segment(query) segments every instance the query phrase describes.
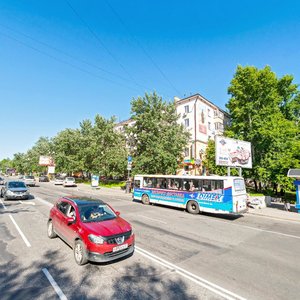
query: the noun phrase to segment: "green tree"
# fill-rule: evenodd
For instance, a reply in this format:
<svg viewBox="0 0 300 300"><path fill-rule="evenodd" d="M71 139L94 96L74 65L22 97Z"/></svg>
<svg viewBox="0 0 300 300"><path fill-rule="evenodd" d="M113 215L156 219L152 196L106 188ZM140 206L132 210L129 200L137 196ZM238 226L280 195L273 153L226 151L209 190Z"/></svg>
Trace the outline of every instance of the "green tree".
<svg viewBox="0 0 300 300"><path fill-rule="evenodd" d="M131 101L131 110L132 118L135 122L133 126L127 128L127 133L131 135L130 148L135 147L133 160L134 168L133 173L174 174L178 167L178 160L181 158L184 148L187 144L189 139L189 135L182 126L177 123L179 117L176 112L175 103L168 103L155 93L149 94L146 93L144 97L139 97Z"/></svg>
<svg viewBox="0 0 300 300"><path fill-rule="evenodd" d="M4 173L5 173L7 168L12 168L13 166L12 160L8 158L4 158L6 159L2 159L0 162L0 170Z"/></svg>
<svg viewBox="0 0 300 300"><path fill-rule="evenodd" d="M57 134L53 139L55 155L56 172L65 173L72 174L70 173L83 170L83 163L80 158L81 144L81 140L80 131L77 129L65 129Z"/></svg>
<svg viewBox="0 0 300 300"><path fill-rule="evenodd" d="M260 70L251 66L242 67L238 66L235 74L228 91L231 96L227 106L232 119L230 127L226 131L227 136L248 141L252 143L253 169L248 171L243 171L247 176L261 182L276 182L285 187L289 186L289 182L285 179L288 169L299 166L299 126L297 125L299 120L299 93L296 85L292 84L292 76L284 76L279 79L273 71L268 66Z"/></svg>
<svg viewBox="0 0 300 300"><path fill-rule="evenodd" d="M126 165L126 154L124 137L119 133L114 130L115 124L115 118L106 119L99 115L96 115L93 130L93 141L91 145L92 161L92 172L107 176L124 176Z"/></svg>

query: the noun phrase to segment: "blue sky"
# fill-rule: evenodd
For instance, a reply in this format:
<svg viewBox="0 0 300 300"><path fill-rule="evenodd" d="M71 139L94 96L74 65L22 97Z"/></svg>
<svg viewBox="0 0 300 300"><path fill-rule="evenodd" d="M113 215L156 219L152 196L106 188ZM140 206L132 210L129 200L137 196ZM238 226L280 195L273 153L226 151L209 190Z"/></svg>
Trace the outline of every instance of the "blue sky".
<svg viewBox="0 0 300 300"><path fill-rule="evenodd" d="M15 152L25 152L32 147L40 136L52 137L65 128L76 128L83 119L92 119L98 113L107 118L114 115L121 121L130 117L130 101L146 92L155 91L167 100L199 93L224 109L228 99L227 90L237 65L253 65L259 68L269 65L277 75L292 74L296 83L300 83L300 4L296 1L201 1L89 0L54 0L50 1L26 0L0 0L0 110L1 117L0 144L0 159L13 156Z"/></svg>

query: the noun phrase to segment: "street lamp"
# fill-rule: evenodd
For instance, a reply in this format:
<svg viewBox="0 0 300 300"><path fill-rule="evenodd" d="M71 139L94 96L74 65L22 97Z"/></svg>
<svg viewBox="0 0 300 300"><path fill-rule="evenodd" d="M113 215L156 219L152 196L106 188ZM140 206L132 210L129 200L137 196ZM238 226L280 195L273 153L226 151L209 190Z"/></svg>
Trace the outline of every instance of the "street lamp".
<svg viewBox="0 0 300 300"><path fill-rule="evenodd" d="M135 133L131 132L129 134L125 134L126 140L126 145L128 150L127 167L128 174L127 178L126 189L126 193L129 193L130 191L130 172L132 168L132 156L131 156L137 148L135 145L136 143L136 139L137 135Z"/></svg>

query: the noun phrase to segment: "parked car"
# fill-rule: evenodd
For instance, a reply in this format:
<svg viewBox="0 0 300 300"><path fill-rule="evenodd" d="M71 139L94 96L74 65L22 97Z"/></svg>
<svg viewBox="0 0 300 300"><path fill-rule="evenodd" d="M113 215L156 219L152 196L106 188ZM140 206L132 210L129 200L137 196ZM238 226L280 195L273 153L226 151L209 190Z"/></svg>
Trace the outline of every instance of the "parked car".
<svg viewBox="0 0 300 300"><path fill-rule="evenodd" d="M26 185L29 186L35 186L36 182L35 178L34 177L34 176L29 175L25 175L23 179Z"/></svg>
<svg viewBox="0 0 300 300"><path fill-rule="evenodd" d="M63 185L64 181L64 178L60 177L56 177L54 183L56 185Z"/></svg>
<svg viewBox="0 0 300 300"><path fill-rule="evenodd" d="M73 177L67 177L64 179L63 186L65 187L69 187L76 186L75 178Z"/></svg>
<svg viewBox="0 0 300 300"><path fill-rule="evenodd" d="M4 198L4 200L11 199L28 199L30 194L29 191L28 187L26 185L23 181L9 181L5 183L4 187L2 187L0 194L0 196Z"/></svg>
<svg viewBox="0 0 300 300"><path fill-rule="evenodd" d="M134 251L135 236L133 234L131 225L121 217L119 212L114 211L112 207L102 201L79 197L63 197L58 199L50 211L50 215L48 221L47 228L48 238L55 238L57 235L73 248L74 256L75 260L78 265L83 265L89 261L100 262L106 262L115 260L124 257L132 255Z"/></svg>
<svg viewBox="0 0 300 300"><path fill-rule="evenodd" d="M4 185L5 183L5 179L2 177L0 177L0 185Z"/></svg>
<svg viewBox="0 0 300 300"><path fill-rule="evenodd" d="M39 182L49 182L49 177L45 175L41 175L39 178Z"/></svg>

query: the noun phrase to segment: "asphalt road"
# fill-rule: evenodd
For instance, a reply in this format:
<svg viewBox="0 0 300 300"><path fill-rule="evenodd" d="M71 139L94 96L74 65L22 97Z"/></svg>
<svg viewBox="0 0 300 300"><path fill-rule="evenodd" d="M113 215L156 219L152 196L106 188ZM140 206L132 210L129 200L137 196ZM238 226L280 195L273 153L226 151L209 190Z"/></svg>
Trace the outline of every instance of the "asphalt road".
<svg viewBox="0 0 300 300"><path fill-rule="evenodd" d="M300 275L300 224L284 221L246 215L239 218L231 218L206 214L192 215L181 210L157 206L146 206L138 202L133 202L129 195L116 191L105 189L94 191L89 188L65 188L49 183L41 183L39 187L31 187L32 199L21 201L0 201L0 299L7 299L230 299L299 299L300 289L297 279ZM46 233L46 224L51 206L58 197L69 194L86 195L101 198L121 212L121 216L132 224L136 237L136 251L132 257L108 264L91 263L81 267L75 264L72 251L60 238L49 240Z"/></svg>

